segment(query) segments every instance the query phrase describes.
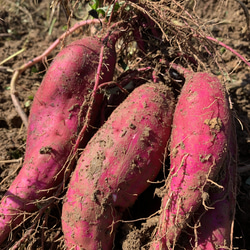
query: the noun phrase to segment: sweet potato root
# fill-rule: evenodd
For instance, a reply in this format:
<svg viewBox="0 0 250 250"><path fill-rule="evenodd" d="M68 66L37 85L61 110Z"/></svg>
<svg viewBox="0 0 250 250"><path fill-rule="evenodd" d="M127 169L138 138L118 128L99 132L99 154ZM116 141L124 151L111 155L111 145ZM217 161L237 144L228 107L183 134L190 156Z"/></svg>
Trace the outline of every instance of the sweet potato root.
<svg viewBox="0 0 250 250"><path fill-rule="evenodd" d="M24 212L30 212L38 209L39 205L41 206L38 201L51 195L57 185L62 182L64 174L63 167L70 153L78 132L84 122L88 105L81 107L87 101L95 83L95 77L99 60L99 56L103 43L101 39L86 37L69 45L58 54L49 68L35 96L33 104L30 113L25 157L23 166L18 175L11 185L2 199L0 206L0 244L5 240L12 228L19 224L22 221ZM104 59L101 72L100 83L112 80L116 57L114 46L114 40L110 40L104 51ZM94 103L92 121L98 113L98 107L102 100L102 95L98 94ZM82 144L85 145L88 138L83 138Z"/></svg>
<svg viewBox="0 0 250 250"><path fill-rule="evenodd" d="M193 241L189 240L190 246L185 249L195 249L199 250L204 249L232 249L233 245L233 229L235 212L236 202L236 197L237 177L236 173L237 165L237 149L236 132L233 125L229 141L229 148L227 157L217 177L218 181L216 181L218 185L212 185L208 191L208 198L206 202L206 207L202 206L200 207L195 216L195 227L194 225L195 232L190 232L190 235L194 233Z"/></svg>
<svg viewBox="0 0 250 250"><path fill-rule="evenodd" d="M85 148L79 160L76 168L71 178L62 211L62 227L64 234L66 246L70 249L112 249L115 228L125 209L132 205L140 194L149 186L148 180L154 180L162 166L165 150L170 134L172 119L174 108L174 98L172 93L166 86L159 84L144 84L134 90L123 103L118 106L104 125L92 138Z"/></svg>
<svg viewBox="0 0 250 250"><path fill-rule="evenodd" d="M190 218L205 200L204 194L208 189L211 183L209 180L214 180L226 158L228 150L228 138L230 137L231 123L231 118L229 105L225 89L218 79L218 78L207 73L189 73L185 72L186 81L181 92L176 108L173 121L173 127L171 136L170 153L170 173L166 181L166 193L162 201L161 211L158 228L150 249L173 249L180 235L182 229L186 227L190 220Z"/></svg>

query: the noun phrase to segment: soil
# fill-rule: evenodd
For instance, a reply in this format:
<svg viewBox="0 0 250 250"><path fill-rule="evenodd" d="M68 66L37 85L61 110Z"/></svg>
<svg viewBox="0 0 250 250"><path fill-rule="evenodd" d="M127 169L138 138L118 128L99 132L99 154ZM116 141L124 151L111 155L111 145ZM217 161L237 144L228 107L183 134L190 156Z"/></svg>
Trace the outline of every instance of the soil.
<svg viewBox="0 0 250 250"><path fill-rule="evenodd" d="M67 28L67 19L62 7L56 7L53 14L50 1L40 0L18 0L14 1L8 0L0 1L1 8L0 13L0 143L0 197L2 197L8 187L21 168L25 151L26 129L13 104L10 94L10 83L13 71L28 61L42 54ZM239 188L237 196L237 208L235 220L234 239L234 249L250 249L250 209L250 68L230 51L221 46L216 46L222 57L222 66L229 74L230 81L226 83L237 119L238 159L238 172ZM206 1L192 1L185 7L199 18L199 22L205 24L211 35L226 44L249 60L250 56L250 25L249 20L250 2L246 0L233 0L223 1L210 0ZM18 245L18 249L63 249L62 233L60 225L60 217L61 201L51 208L51 213L46 213L41 220L45 224L40 224L35 232L29 233L30 222L25 223L23 229L18 229L13 232L12 238L5 242L3 248L8 249L22 238L23 242ZM59 50L59 45L49 56L22 73L18 80L16 87L18 98L24 111L28 116L32 101L50 62ZM124 223L120 226L116 239L117 249L147 249L141 246L146 244L157 222L157 218L153 217L148 220L141 220L139 226L137 222L131 223ZM148 197L154 197L155 188L149 188L139 199L135 205L124 218L147 218L160 204L160 200L156 197L148 203ZM87 4L79 4L76 17L71 18L71 26L79 19L89 19L86 8ZM89 29L81 28L72 35L67 41L78 38L90 32L95 32L95 27L90 27ZM143 209L147 203L147 210ZM219 79L224 77L218 74Z"/></svg>

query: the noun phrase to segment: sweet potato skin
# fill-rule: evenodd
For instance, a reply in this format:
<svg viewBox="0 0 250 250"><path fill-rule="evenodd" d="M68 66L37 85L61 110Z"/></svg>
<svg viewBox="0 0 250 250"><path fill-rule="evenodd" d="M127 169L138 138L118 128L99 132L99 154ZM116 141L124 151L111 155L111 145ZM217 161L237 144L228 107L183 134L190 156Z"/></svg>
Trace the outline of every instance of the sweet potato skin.
<svg viewBox="0 0 250 250"><path fill-rule="evenodd" d="M115 228L124 211L135 202L139 194L143 192L149 185L148 180L154 180L162 166L165 148L167 144L170 134L174 104L174 98L171 92L164 85L144 84L133 91L124 102L117 107L104 125L92 138L85 148L79 160L76 168L71 178L62 211L62 227L65 239L65 243L68 249L112 249Z"/></svg>
<svg viewBox="0 0 250 250"><path fill-rule="evenodd" d="M21 222L23 217L23 211L30 212L39 209L35 201L48 196L52 193L45 190L55 187L62 181L64 172L59 173L65 163L75 141L78 130L84 121L87 108L87 104L83 110L80 118L79 114L80 108L92 89L94 84L101 46L103 45L102 41L96 38L86 37L72 43L62 50L55 58L48 70L35 96L30 113L29 120L26 149L24 163L22 168L1 201L0 208L0 244L5 240L11 229ZM99 83L112 80L116 56L114 47L110 46L105 49L105 66L102 67L102 77ZM99 93L95 102L97 108L102 100L102 97ZM98 115L98 108L95 109L94 115ZM87 138L83 138L83 146L86 142Z"/></svg>
<svg viewBox="0 0 250 250"><path fill-rule="evenodd" d="M235 125L232 122L231 133L229 140L229 144L227 156L219 173L216 182L219 186L213 184L208 191L209 196L206 202L208 207L205 209L202 205L196 213L196 221L197 229L196 233L192 232L194 236L190 246L185 248L191 250L194 246L196 250L209 249L232 249L233 245L233 241L232 236L235 214L236 205L237 181L237 143Z"/></svg>
<svg viewBox="0 0 250 250"><path fill-rule="evenodd" d="M170 160L171 164L169 177L166 181L166 193L162 200L161 213L158 228L150 249L172 249L177 241L182 230L188 223L192 214L199 208L204 198L204 191L207 191L210 183L208 179L214 180L222 165L226 157L231 123L230 111L225 89L217 78L207 73L191 73L186 75L186 81L179 97L174 116L170 147Z"/></svg>

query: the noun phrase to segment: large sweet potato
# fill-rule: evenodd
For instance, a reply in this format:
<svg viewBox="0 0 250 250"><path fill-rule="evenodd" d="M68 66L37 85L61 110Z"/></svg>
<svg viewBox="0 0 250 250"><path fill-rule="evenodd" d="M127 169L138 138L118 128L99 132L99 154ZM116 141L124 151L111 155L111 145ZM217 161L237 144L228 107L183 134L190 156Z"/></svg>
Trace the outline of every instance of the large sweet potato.
<svg viewBox="0 0 250 250"><path fill-rule="evenodd" d="M148 180L152 181L157 175L162 166L165 150L170 134L174 104L175 101L172 93L165 85L149 84L144 84L134 90L123 103L119 105L111 115L107 121L92 138L85 148L79 160L76 168L71 178L62 211L62 227L64 234L66 246L70 249L112 249L115 228L125 209L132 205L140 194L149 186Z"/></svg>
<svg viewBox="0 0 250 250"><path fill-rule="evenodd" d="M38 209L38 200L48 197L53 192L53 188L63 181L64 171L61 171L70 153L78 132L84 122L86 111L88 107L87 102L95 82L95 77L99 60L100 51L103 44L101 39L87 37L72 43L62 50L55 58L48 70L35 96L33 104L30 112L25 157L23 166L18 175L11 185L2 199L0 206L0 243L2 243L8 235L11 229L21 222L25 211L30 212ZM114 47L115 39L111 39L107 44L104 51L104 59L101 72L100 83L112 80L116 59L116 55ZM92 121L98 113L98 108L102 100L102 95L98 94L94 103ZM86 144L87 137L83 139L82 144ZM84 108L80 112L81 106L86 101Z"/></svg>
<svg viewBox="0 0 250 250"><path fill-rule="evenodd" d="M187 226L193 213L200 207L202 201L206 201L204 195L211 183L209 180L214 180L226 158L228 150L228 139L230 135L231 125L231 118L228 100L225 89L218 79L218 78L207 73L185 73L186 81L179 97L174 116L170 147L170 173L166 181L166 192L162 202L161 213L157 230L151 249L173 249L178 239L183 228Z"/></svg>

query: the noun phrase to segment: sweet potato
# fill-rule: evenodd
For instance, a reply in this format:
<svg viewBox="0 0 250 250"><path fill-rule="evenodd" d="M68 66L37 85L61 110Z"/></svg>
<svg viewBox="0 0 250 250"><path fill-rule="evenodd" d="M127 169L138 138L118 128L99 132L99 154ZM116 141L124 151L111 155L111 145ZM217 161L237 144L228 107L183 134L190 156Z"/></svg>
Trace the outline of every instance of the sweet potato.
<svg viewBox="0 0 250 250"><path fill-rule="evenodd" d="M80 111L82 104L86 101L87 104L88 98L94 86L100 51L103 44L101 39L87 37L72 43L63 49L55 58L48 70L35 96L33 104L30 112L25 157L23 166L18 175L11 185L2 199L0 206L0 243L2 243L8 235L12 228L21 222L23 218L24 211L30 212L36 210L39 206L37 200L48 197L53 192L52 188L61 183L63 179L64 171L61 171L74 144L79 129L83 125L88 105ZM115 39L111 39L105 48L100 83L112 80L116 59L116 55L114 47ZM102 100L102 95L98 94L94 104L93 113L93 119L98 113L98 106ZM86 144L87 137L83 139L82 144Z"/></svg>
<svg viewBox="0 0 250 250"><path fill-rule="evenodd" d="M174 116L170 147L170 173L166 181L166 190L162 202L158 228L150 249L173 249L183 228L187 226L193 213L200 207L201 203L205 201L206 196L204 195L211 183L209 180L214 180L226 158L228 147L228 137L230 136L231 124L230 110L225 88L220 82L218 78L207 73L187 73L187 70L184 75L186 79L177 104Z"/></svg>
<svg viewBox="0 0 250 250"><path fill-rule="evenodd" d="M62 211L62 227L65 239L65 243L68 249L112 249L115 228L125 209L131 206L137 198L149 185L148 180L152 181L157 175L162 166L165 150L170 134L172 120L172 116L174 109L174 98L172 92L164 85L151 83L142 85L134 90L127 98L126 100L115 109L107 121L92 138L85 148L79 160L76 168L71 178Z"/></svg>
<svg viewBox="0 0 250 250"><path fill-rule="evenodd" d="M202 205L196 214L195 228L197 229L195 233L193 232L194 236L190 246L185 248L190 250L194 248L198 250L205 249L232 249L232 240L236 201L236 184L237 152L236 132L233 126L229 140L229 149L226 160L223 165L222 168L217 177L219 186L213 184L209 190L206 210Z"/></svg>

